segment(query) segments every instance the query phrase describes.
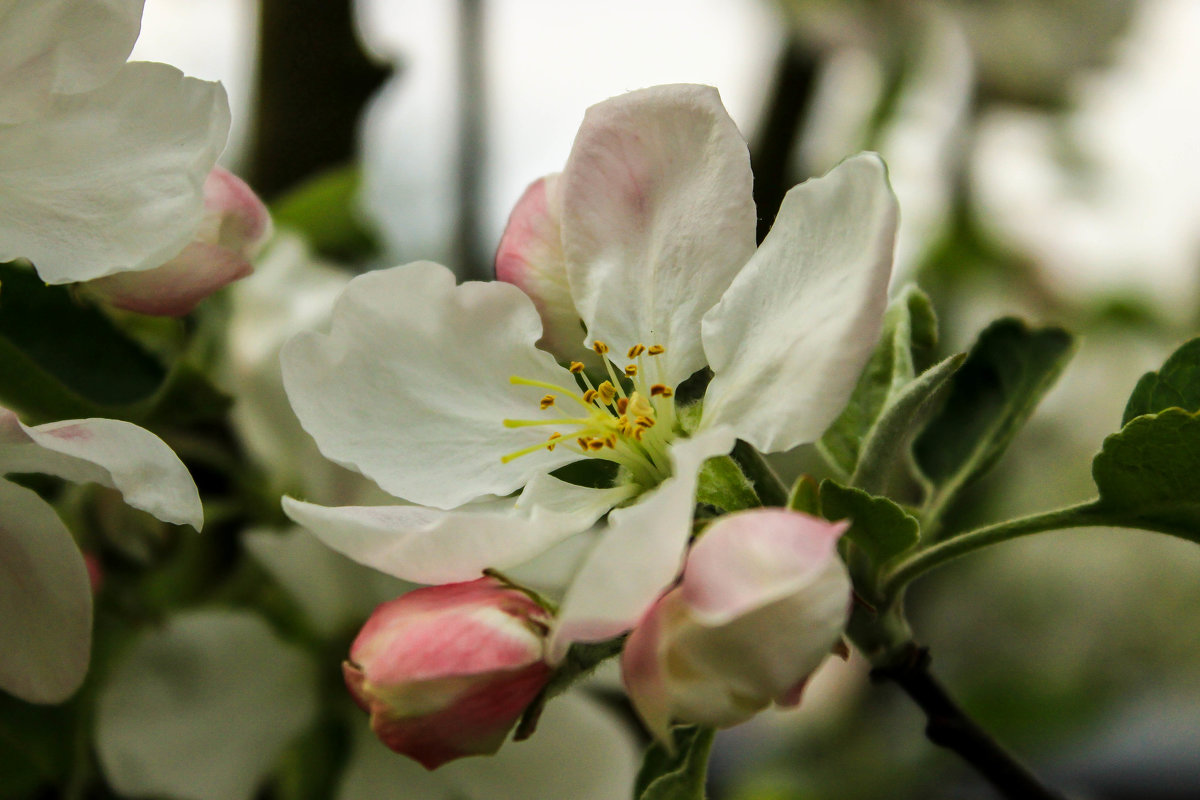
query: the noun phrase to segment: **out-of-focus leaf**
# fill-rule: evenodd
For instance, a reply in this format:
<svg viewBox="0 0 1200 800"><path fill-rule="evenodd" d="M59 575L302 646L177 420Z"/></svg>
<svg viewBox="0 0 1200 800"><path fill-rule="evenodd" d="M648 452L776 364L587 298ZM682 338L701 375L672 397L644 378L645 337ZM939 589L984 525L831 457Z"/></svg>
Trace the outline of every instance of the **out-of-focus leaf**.
<svg viewBox="0 0 1200 800"><path fill-rule="evenodd" d="M846 407L818 442L818 446L827 459L847 476L853 474L858 464L861 448L889 401L917 375L921 358L935 346L937 341L937 320L928 297L916 285L908 285L889 306L884 319L884 329L880 340L863 371Z"/></svg>
<svg viewBox="0 0 1200 800"><path fill-rule="evenodd" d="M1074 349L1073 336L1058 327L1032 330L1019 320L1007 318L995 322L982 332L966 359L953 377L943 405L914 442L913 451L918 469L929 484L925 510L934 520L965 485L984 473L994 464L1064 368Z"/></svg>
<svg viewBox="0 0 1200 800"><path fill-rule="evenodd" d="M1130 397L1122 418L1123 427L1137 416L1156 413L1173 407L1191 411L1200 410L1200 338L1195 338L1182 345L1168 358L1159 371L1146 373L1139 381Z"/></svg>
<svg viewBox="0 0 1200 800"><path fill-rule="evenodd" d="M704 800L708 758L715 732L712 728L692 726L674 729L675 747L673 753L657 741L647 750L635 784L634 797L638 800Z"/></svg>
<svg viewBox="0 0 1200 800"><path fill-rule="evenodd" d="M34 796L36 788L58 783L68 769L70 749L64 746L64 738L71 726L71 712L67 706L40 706L23 702L0 691L0 798L21 798Z"/></svg>
<svg viewBox="0 0 1200 800"><path fill-rule="evenodd" d="M356 165L327 170L308 180L273 203L271 209L272 216L277 226L294 229L302 233L317 253L330 258L354 261L379 251L378 239L355 212L361 181L360 173Z"/></svg>
<svg viewBox="0 0 1200 800"><path fill-rule="evenodd" d="M874 566L881 566L894 557L908 550L918 542L920 529L918 521L894 502L886 498L872 495L860 489L841 486L827 478L820 485L820 503L822 516L831 521L849 519L853 522L844 536L867 555Z"/></svg>

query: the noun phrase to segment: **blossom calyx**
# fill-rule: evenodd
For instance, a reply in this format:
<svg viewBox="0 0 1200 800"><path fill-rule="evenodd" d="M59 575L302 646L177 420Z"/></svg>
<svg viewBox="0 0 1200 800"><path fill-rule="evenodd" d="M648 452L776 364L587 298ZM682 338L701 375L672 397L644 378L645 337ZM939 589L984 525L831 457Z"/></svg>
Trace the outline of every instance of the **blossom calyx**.
<svg viewBox="0 0 1200 800"><path fill-rule="evenodd" d="M377 607L351 646L350 659L342 664L345 681L356 702L371 715L371 728L388 748L413 758L429 770L458 757L496 753L518 718L548 682L552 671L544 660L545 638L551 615L527 595L490 576L474 581L421 588Z"/></svg>
<svg viewBox="0 0 1200 800"><path fill-rule="evenodd" d="M622 654L622 676L635 708L654 736L669 743L671 720L720 727L738 725L774 702L787 707L798 703L806 680L838 641L850 611L851 585L847 570L837 555L836 542L848 526L781 509L762 509L725 516L714 523L691 548L680 583L660 597L633 630Z"/></svg>

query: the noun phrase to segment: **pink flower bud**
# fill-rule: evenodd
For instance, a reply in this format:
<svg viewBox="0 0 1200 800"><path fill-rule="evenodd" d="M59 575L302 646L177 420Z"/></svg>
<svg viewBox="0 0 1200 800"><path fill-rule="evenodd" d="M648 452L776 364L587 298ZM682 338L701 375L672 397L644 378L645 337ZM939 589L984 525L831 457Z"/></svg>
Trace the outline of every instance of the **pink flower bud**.
<svg viewBox="0 0 1200 800"><path fill-rule="evenodd" d="M387 746L431 769L458 757L495 753L521 714L550 679L551 670L544 660L545 636L550 619L549 613L526 595L490 577L469 582L421 588L378 607L357 636L343 670L347 686L358 704L370 713L372 729Z"/></svg>
<svg viewBox="0 0 1200 800"><path fill-rule="evenodd" d="M851 584L847 571L837 555L836 544L848 523L832 523L801 513L780 509L760 509L722 517L701 536L689 553L681 582L658 599L634 629L622 653L622 676L636 710L655 736L669 743L671 720L725 727L741 723L774 702L786 706L797 704L805 681L838 642L850 610Z"/></svg>
<svg viewBox="0 0 1200 800"><path fill-rule="evenodd" d="M247 276L253 271L251 259L271 232L270 216L262 202L240 178L216 166L209 174L204 186L204 215L191 243L167 263L149 270L120 272L88 282L88 288L106 302L119 308L158 316L181 316L188 313L204 298L231 282Z"/></svg>

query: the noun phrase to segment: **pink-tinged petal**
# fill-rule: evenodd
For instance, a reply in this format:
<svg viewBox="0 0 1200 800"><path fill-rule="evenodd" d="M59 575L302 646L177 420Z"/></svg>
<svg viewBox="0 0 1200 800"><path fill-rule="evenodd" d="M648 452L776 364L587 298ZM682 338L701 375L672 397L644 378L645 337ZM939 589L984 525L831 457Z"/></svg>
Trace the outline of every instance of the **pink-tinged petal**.
<svg viewBox="0 0 1200 800"><path fill-rule="evenodd" d="M74 94L94 89L112 78L121 67L130 53L139 32L144 0L7 0L0 12L0 124L12 124L30 119L44 112L55 93Z"/></svg>
<svg viewBox="0 0 1200 800"><path fill-rule="evenodd" d="M375 480L387 492L415 503L449 509L485 495L506 496L539 475L581 457L561 447L552 452L542 449L505 462L504 456L545 442L553 427L505 427L504 420L554 419L554 410L539 411L539 401L546 389L511 383L513 375L572 388L574 377L534 344L541 336L541 321L531 300L516 287L501 282L456 284L452 272L436 264L421 262L362 275L351 281L335 307L330 332L301 334L286 344L281 357L285 387L296 414L326 456Z"/></svg>
<svg viewBox="0 0 1200 800"><path fill-rule="evenodd" d="M203 234L202 239L226 249L242 253L247 256L254 256L272 232L270 213L259 197L242 179L220 166L215 166L205 180L204 193L205 223L210 224L215 223L215 230Z"/></svg>
<svg viewBox="0 0 1200 800"><path fill-rule="evenodd" d="M838 557L836 547L838 540L848 527L848 522L832 523L803 513L781 509L759 509L723 516L710 526L690 550L681 587L684 599L697 619L708 626L721 625L793 593L811 581Z"/></svg>
<svg viewBox="0 0 1200 800"><path fill-rule="evenodd" d="M671 742L670 726L672 711L664 670L662 649L663 617L670 613L668 606L678 602L677 593L669 592L652 606L634 628L624 645L620 660L622 680L638 715L655 738L664 742Z"/></svg>
<svg viewBox="0 0 1200 800"><path fill-rule="evenodd" d="M604 640L632 628L658 596L679 574L690 535L698 471L707 458L728 452L736 441L731 430L716 428L694 438L677 440L671 447L672 476L630 506L612 511L605 531L567 591L551 636L550 659L554 664L561 660L572 642Z"/></svg>
<svg viewBox="0 0 1200 800"><path fill-rule="evenodd" d="M592 339L602 339L621 354L636 343L665 345L666 381L673 386L706 364L699 337L700 318L719 298L755 250L756 211L751 194L751 173L747 146L712 87L680 85L655 87L618 96L588 109L561 177L563 243L572 295Z"/></svg>
<svg viewBox="0 0 1200 800"><path fill-rule="evenodd" d="M563 252L558 189L559 175L553 174L536 181L528 187L512 211L495 256L495 274L497 279L518 286L534 301L543 323L543 335L537 345L553 354L561 361L581 360L588 351L583 347L584 330L569 289L565 259Z"/></svg>
<svg viewBox="0 0 1200 800"><path fill-rule="evenodd" d="M52 508L32 491L0 478L0 643L0 688L30 703L55 703L63 701L77 690L86 674L91 644L92 594L85 562L71 535Z"/></svg>
<svg viewBox="0 0 1200 800"><path fill-rule="evenodd" d="M165 64L133 62L125 65L111 81L85 94L56 96L45 116L0 130L0 260L28 257L44 281L54 284L86 281L118 272L158 267L180 253L196 233L203 215L203 187L208 174L224 146L229 128L229 109L224 89L218 84L188 78Z"/></svg>
<svg viewBox="0 0 1200 800"><path fill-rule="evenodd" d="M55 475L74 482L95 482L118 490L128 504L173 524L187 524L198 530L203 526L203 512L197 489L185 466L163 441L150 432L128 422L105 419L65 420L32 427L23 425L11 412L0 408L0 473L37 472Z"/></svg>
<svg viewBox="0 0 1200 800"><path fill-rule="evenodd" d="M148 315L180 317L190 313L198 303L219 289L252 273L254 267L243 255L219 246L193 241L181 253L164 265L150 270L121 272L88 282L89 292L115 307Z"/></svg>
<svg viewBox="0 0 1200 800"><path fill-rule="evenodd" d="M788 192L769 235L717 305L704 316L702 328L704 351L715 374L704 400L702 426L726 425L763 452L776 452L816 440L843 408L878 337L886 304L898 212L882 161L872 153L848 159L822 178L809 180Z"/></svg>
<svg viewBox="0 0 1200 800"><path fill-rule="evenodd" d="M369 567L413 582L432 584L471 580L488 567L504 570L524 562L570 536L587 529L610 508L630 496L631 488L595 489L570 485L549 476L536 476L518 500L485 500L449 512L420 506L324 507L284 497L284 511L296 522L309 529L329 547Z"/></svg>

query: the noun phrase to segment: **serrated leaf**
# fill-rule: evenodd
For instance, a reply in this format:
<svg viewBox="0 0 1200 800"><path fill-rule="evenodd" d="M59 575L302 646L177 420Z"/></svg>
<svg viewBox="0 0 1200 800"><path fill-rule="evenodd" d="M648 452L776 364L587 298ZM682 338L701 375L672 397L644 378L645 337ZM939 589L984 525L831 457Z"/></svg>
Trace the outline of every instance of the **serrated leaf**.
<svg viewBox="0 0 1200 800"><path fill-rule="evenodd" d="M1067 364L1075 346L1071 334L1054 327L1032 330L1015 318L1003 318L986 327L951 380L944 404L914 441L913 452L918 469L928 483L927 512L933 520L966 484L985 473L997 460Z"/></svg>
<svg viewBox="0 0 1200 800"><path fill-rule="evenodd" d="M1122 418L1122 427L1137 416L1156 413L1173 407L1191 411L1200 410L1200 338L1194 338L1178 348L1164 363L1160 371L1146 373L1139 381L1129 399Z"/></svg>
<svg viewBox="0 0 1200 800"><path fill-rule="evenodd" d="M919 539L920 527L916 519L891 500L870 494L860 489L842 486L826 478L820 485L821 515L831 521L851 519L851 526L844 535L867 555L873 565L878 567L913 547Z"/></svg>
<svg viewBox="0 0 1200 800"><path fill-rule="evenodd" d="M273 203L271 207L272 218L278 227L294 229L302 233L317 253L326 257L345 260L352 260L371 255L379 250L377 238L356 212L361 180L360 172L356 166L348 166L323 172L308 180Z"/></svg>
<svg viewBox="0 0 1200 800"><path fill-rule="evenodd" d="M1107 438L1100 453L1093 460L1093 476L1101 495L1092 510L1112 517L1113 524L1157 530L1200 542L1200 414L1176 408L1170 408L1157 414L1139 416L1133 419L1119 432Z"/></svg>
<svg viewBox="0 0 1200 800"><path fill-rule="evenodd" d="M659 742L653 743L647 751L635 783L634 797L638 800L704 800L708 758L715 732L712 728L691 726L674 728L675 744L674 753Z"/></svg>
<svg viewBox="0 0 1200 800"><path fill-rule="evenodd" d="M822 437L818 446L827 459L847 476L851 475L858 464L861 446L891 398L917 375L918 363L913 351L925 351L935 346L937 339L937 320L928 297L916 285L909 285L891 302L885 315L883 333L855 387L847 406Z"/></svg>

